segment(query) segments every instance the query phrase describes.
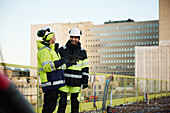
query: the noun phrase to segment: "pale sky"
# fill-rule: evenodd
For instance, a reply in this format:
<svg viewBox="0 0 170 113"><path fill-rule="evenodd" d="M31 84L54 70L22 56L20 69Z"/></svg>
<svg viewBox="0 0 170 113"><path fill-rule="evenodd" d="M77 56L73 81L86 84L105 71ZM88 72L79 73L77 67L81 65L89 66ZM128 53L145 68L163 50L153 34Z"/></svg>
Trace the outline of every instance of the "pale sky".
<svg viewBox="0 0 170 113"><path fill-rule="evenodd" d="M61 23L65 23L72 22L70 23L91 21L96 25L100 24L104 24L104 22L110 20L115 21L122 20L126 20L130 18L136 21L159 20L159 0L0 0L0 48L2 52L4 59L3 57L5 63L24 65L30 66L30 33L31 25L39 24L58 23L63 22ZM0 61L1 63L1 58Z"/></svg>

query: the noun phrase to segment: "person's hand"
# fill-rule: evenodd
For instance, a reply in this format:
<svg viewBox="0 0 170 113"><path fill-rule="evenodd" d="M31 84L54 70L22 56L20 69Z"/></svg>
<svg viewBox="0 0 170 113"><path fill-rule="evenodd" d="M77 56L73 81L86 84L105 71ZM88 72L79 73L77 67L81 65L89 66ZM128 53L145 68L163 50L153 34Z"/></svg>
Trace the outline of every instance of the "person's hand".
<svg viewBox="0 0 170 113"><path fill-rule="evenodd" d="M78 62L80 58L81 60L81 57L73 55L69 55L67 56L66 56L61 59L63 62L64 63L69 63L76 64L76 62Z"/></svg>
<svg viewBox="0 0 170 113"><path fill-rule="evenodd" d="M88 87L88 84L83 84L82 90L83 89L84 89Z"/></svg>
<svg viewBox="0 0 170 113"><path fill-rule="evenodd" d="M69 60L69 56L64 56L66 57L61 58L62 62L65 63L70 63Z"/></svg>

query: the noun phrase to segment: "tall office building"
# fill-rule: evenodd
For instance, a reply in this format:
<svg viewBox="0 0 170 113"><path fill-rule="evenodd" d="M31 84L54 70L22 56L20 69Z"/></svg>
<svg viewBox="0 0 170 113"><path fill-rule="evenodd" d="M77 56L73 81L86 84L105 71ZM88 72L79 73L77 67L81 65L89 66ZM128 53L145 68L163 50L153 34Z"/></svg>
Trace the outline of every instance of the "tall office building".
<svg viewBox="0 0 170 113"><path fill-rule="evenodd" d="M90 72L99 73L116 74L129 75L134 76L135 72L135 46L157 46L159 42L158 43L159 38L158 33L158 20L148 21L136 22L130 19L122 21L113 21L105 22L104 24L100 25L92 25L86 26L85 33L85 48L88 52L88 56L90 64Z"/></svg>

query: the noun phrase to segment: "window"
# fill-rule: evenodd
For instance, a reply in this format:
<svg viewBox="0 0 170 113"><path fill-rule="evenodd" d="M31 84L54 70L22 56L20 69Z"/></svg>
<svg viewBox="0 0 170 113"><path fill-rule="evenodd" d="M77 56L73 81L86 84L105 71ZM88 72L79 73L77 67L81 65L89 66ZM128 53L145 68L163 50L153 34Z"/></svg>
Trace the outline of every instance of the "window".
<svg viewBox="0 0 170 113"><path fill-rule="evenodd" d="M144 30L144 33L146 33L146 30Z"/></svg>
<svg viewBox="0 0 170 113"><path fill-rule="evenodd" d="M136 42L136 45L138 45L138 42Z"/></svg>
<svg viewBox="0 0 170 113"><path fill-rule="evenodd" d="M126 37L123 39L126 40Z"/></svg>
<svg viewBox="0 0 170 113"><path fill-rule="evenodd" d="M130 57L132 57L132 54L130 54Z"/></svg>
<svg viewBox="0 0 170 113"><path fill-rule="evenodd" d="M130 48L130 51L132 51L132 48Z"/></svg>
<svg viewBox="0 0 170 113"><path fill-rule="evenodd" d="M150 24L150 27L152 27L152 24Z"/></svg>
<svg viewBox="0 0 170 113"><path fill-rule="evenodd" d="M156 27L158 27L158 24L156 24Z"/></svg>
<svg viewBox="0 0 170 113"><path fill-rule="evenodd" d="M156 38L158 38L158 35L156 35Z"/></svg>

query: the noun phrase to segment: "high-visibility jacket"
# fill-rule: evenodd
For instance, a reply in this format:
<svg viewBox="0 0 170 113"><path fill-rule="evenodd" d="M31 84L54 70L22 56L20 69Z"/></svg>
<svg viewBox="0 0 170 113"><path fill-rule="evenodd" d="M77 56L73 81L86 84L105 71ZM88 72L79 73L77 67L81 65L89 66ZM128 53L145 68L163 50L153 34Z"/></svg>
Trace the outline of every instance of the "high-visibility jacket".
<svg viewBox="0 0 170 113"><path fill-rule="evenodd" d="M41 86L43 90L44 93L45 91L61 87L65 85L64 69L67 67L63 62L60 57L59 53L57 53L54 51L55 47L55 44L51 44L48 46L42 42L41 41L37 41L37 46L38 50L37 55L38 71L41 79Z"/></svg>
<svg viewBox="0 0 170 113"><path fill-rule="evenodd" d="M68 41L65 46L64 46L60 48L59 47L59 52L62 58L63 57L64 57L68 55L76 55L81 57L81 58L77 64L75 65L70 66L70 67L65 70L64 69L65 77L65 84L69 86L76 86L80 87L83 84L85 84L87 87L88 83L89 67L89 63L87 57L87 55L85 49L81 48L81 44L79 41L77 45L72 45L70 41Z"/></svg>

